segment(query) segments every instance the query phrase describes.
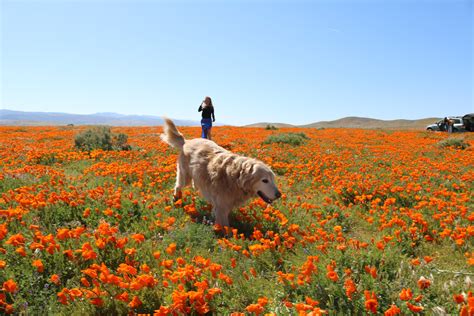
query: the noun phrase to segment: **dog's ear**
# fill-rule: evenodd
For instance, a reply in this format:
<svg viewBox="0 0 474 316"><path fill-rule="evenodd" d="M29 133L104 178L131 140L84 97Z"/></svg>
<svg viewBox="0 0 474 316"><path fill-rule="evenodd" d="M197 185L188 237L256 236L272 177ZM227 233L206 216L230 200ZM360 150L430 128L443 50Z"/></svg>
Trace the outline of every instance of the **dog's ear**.
<svg viewBox="0 0 474 316"><path fill-rule="evenodd" d="M248 175L254 175L256 170L255 165L251 163L247 163L247 164L244 168L244 172Z"/></svg>
<svg viewBox="0 0 474 316"><path fill-rule="evenodd" d="M246 193L250 193L251 192L255 174L256 174L257 170L256 166L254 162L249 160L245 162L241 165L241 169L239 173L238 181L237 181L239 186L242 191Z"/></svg>

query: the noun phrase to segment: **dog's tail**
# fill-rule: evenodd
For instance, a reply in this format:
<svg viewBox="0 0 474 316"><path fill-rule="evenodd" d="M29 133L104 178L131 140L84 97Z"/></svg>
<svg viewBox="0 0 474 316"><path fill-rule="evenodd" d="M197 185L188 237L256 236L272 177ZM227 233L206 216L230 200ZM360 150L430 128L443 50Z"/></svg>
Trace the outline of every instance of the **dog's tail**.
<svg viewBox="0 0 474 316"><path fill-rule="evenodd" d="M164 118L164 133L160 135L160 138L166 143L173 147L179 149L177 150L182 150L185 140L184 136L178 131L173 121L167 118Z"/></svg>

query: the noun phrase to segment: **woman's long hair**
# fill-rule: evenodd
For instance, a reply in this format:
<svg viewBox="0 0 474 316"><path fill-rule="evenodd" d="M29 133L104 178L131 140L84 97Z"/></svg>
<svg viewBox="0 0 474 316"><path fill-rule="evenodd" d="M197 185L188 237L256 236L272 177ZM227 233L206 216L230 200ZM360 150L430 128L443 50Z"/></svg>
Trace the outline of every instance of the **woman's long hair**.
<svg viewBox="0 0 474 316"><path fill-rule="evenodd" d="M213 108L213 104L211 98L208 96L206 96L201 105L202 105L203 108L207 108L208 107Z"/></svg>

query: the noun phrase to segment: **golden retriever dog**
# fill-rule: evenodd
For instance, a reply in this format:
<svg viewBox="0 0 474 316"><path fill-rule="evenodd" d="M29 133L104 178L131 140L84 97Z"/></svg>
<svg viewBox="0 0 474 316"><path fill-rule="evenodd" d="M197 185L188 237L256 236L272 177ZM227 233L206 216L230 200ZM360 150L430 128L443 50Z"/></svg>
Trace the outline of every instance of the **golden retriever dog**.
<svg viewBox="0 0 474 316"><path fill-rule="evenodd" d="M217 224L223 226L229 226L229 215L232 209L242 204L251 197L258 196L267 203L271 203L282 196L276 185L274 174L268 166L259 160L235 154L219 146L211 140L201 138L186 140L170 119L165 118L164 131L160 136L164 142L180 151L177 166L177 176L174 191L174 200L181 198L181 191L183 187L192 184L213 207L213 211Z"/></svg>

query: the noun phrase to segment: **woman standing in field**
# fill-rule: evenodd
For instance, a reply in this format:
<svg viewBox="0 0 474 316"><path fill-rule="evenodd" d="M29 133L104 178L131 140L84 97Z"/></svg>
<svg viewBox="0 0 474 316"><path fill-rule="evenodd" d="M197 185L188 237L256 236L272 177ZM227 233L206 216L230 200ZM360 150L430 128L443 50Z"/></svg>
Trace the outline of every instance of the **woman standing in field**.
<svg viewBox="0 0 474 316"><path fill-rule="evenodd" d="M212 122L215 122L214 109L211 98L207 95L204 100L202 102L198 109L198 112L202 112L201 127L202 125L202 133L201 137L204 138L211 140L211 136Z"/></svg>
<svg viewBox="0 0 474 316"><path fill-rule="evenodd" d="M448 129L447 127L448 133L453 133L453 129L454 121L451 119L449 119L448 122Z"/></svg>

